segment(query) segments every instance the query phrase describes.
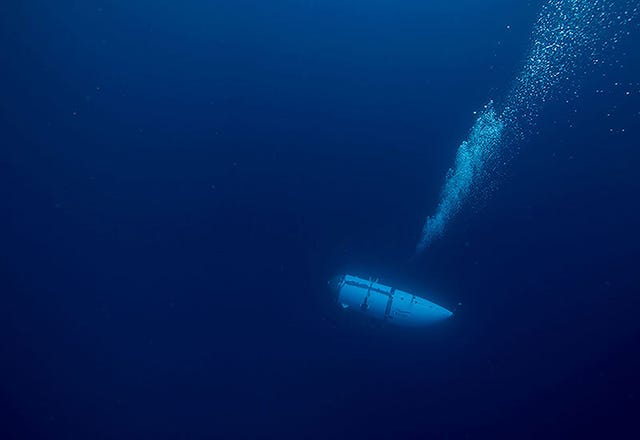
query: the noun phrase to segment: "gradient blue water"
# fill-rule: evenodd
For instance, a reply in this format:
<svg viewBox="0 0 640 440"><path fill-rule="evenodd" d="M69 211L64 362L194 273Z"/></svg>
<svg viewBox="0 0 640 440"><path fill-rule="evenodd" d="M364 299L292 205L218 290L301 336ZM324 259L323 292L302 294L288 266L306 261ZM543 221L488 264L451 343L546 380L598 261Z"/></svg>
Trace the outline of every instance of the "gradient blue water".
<svg viewBox="0 0 640 440"><path fill-rule="evenodd" d="M525 57L531 31L542 2L477 1L326 1L52 2L24 0L4 9L1 16L0 177L0 293L0 379L1 439L155 438L564 438L581 435L635 436L639 394L639 222L637 169L640 110L638 27L635 23L604 65L585 76L578 95L549 104L488 198L462 212L422 258L408 263L426 217L437 204L445 174L487 99L506 94ZM342 271L374 276L405 289L430 293L430 300L458 309L454 320L427 331L388 328L339 310L326 288L327 278Z"/></svg>

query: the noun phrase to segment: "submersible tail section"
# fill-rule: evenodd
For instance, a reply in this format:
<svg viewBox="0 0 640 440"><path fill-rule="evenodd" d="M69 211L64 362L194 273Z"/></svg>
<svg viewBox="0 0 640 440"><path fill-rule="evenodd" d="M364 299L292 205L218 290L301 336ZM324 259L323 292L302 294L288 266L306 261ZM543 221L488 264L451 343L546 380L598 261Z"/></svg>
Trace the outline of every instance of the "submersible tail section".
<svg viewBox="0 0 640 440"><path fill-rule="evenodd" d="M453 313L443 307L425 299L401 290L381 284L376 280L367 280L351 275L340 275L329 281L329 285L337 292L338 303L344 308L351 308L375 319L382 320L401 326L421 326L444 320L451 317Z"/></svg>

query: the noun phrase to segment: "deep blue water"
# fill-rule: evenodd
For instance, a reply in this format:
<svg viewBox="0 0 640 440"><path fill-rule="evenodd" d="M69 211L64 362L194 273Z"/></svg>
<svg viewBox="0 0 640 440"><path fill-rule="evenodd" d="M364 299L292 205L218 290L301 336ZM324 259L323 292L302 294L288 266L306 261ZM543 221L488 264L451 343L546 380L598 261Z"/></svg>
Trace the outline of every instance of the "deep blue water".
<svg viewBox="0 0 640 440"><path fill-rule="evenodd" d="M0 439L412 438L631 438L639 434L636 419L640 404L640 271L639 144L640 132L640 30L635 22L606 63L582 75L579 96L548 102L491 196L465 208L422 258L409 262L424 220L437 204L445 174L481 107L489 100L503 97L523 61L542 1L311 1L68 1L16 0L0 12L0 210L0 413ZM429 298L457 311L454 319L427 329L404 329L378 323L339 309L325 284L336 272L373 276L408 290L430 293Z"/></svg>

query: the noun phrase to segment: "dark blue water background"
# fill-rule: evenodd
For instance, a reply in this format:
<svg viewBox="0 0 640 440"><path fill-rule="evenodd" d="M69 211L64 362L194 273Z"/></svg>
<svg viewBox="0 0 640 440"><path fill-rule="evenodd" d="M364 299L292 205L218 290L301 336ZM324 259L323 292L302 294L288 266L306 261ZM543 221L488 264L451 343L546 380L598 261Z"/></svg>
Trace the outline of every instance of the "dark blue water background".
<svg viewBox="0 0 640 440"><path fill-rule="evenodd" d="M0 12L0 134L0 382L1 436L6 439L386 438L565 438L570 435L628 435L639 430L633 418L639 409L640 262L639 158L640 62L636 24L604 67L585 70L580 97L549 103L490 199L480 202L481 209L465 209L422 259L409 263L423 221L436 205L445 174L484 103L504 97L526 54L531 30L541 3L500 0L416 1L58 1L14 0ZM458 310L453 320L426 330L398 329L340 311L325 284L330 275L345 272L377 277Z"/></svg>

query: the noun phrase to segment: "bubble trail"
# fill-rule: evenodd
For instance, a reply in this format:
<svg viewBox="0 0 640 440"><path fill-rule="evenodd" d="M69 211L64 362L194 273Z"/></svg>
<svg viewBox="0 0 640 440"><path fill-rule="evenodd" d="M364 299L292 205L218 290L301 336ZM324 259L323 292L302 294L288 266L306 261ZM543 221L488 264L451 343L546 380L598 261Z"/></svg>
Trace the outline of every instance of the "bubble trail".
<svg viewBox="0 0 640 440"><path fill-rule="evenodd" d="M428 217L424 225L421 239L417 246L416 253L421 253L431 242L435 238L443 233L446 223L461 207L473 184L480 179L484 169L483 165L487 163L497 151L497 147L503 136L504 124L496 115L493 106L490 102L474 124L467 140L459 146L456 156L454 169L450 169L446 177L441 199L434 216Z"/></svg>
<svg viewBox="0 0 640 440"><path fill-rule="evenodd" d="M533 29L531 46L525 61L498 113L490 101L476 121L467 139L458 147L454 167L448 171L438 205L434 214L426 219L414 255L419 255L443 234L448 224L471 196L483 190L489 181L514 153L514 147L525 138L533 125L542 106L557 95L559 90L576 90L579 70L585 63L602 64L604 55L612 52L621 37L625 35L624 25L629 23L638 15L638 0L624 2L609 0L550 0L544 4Z"/></svg>

